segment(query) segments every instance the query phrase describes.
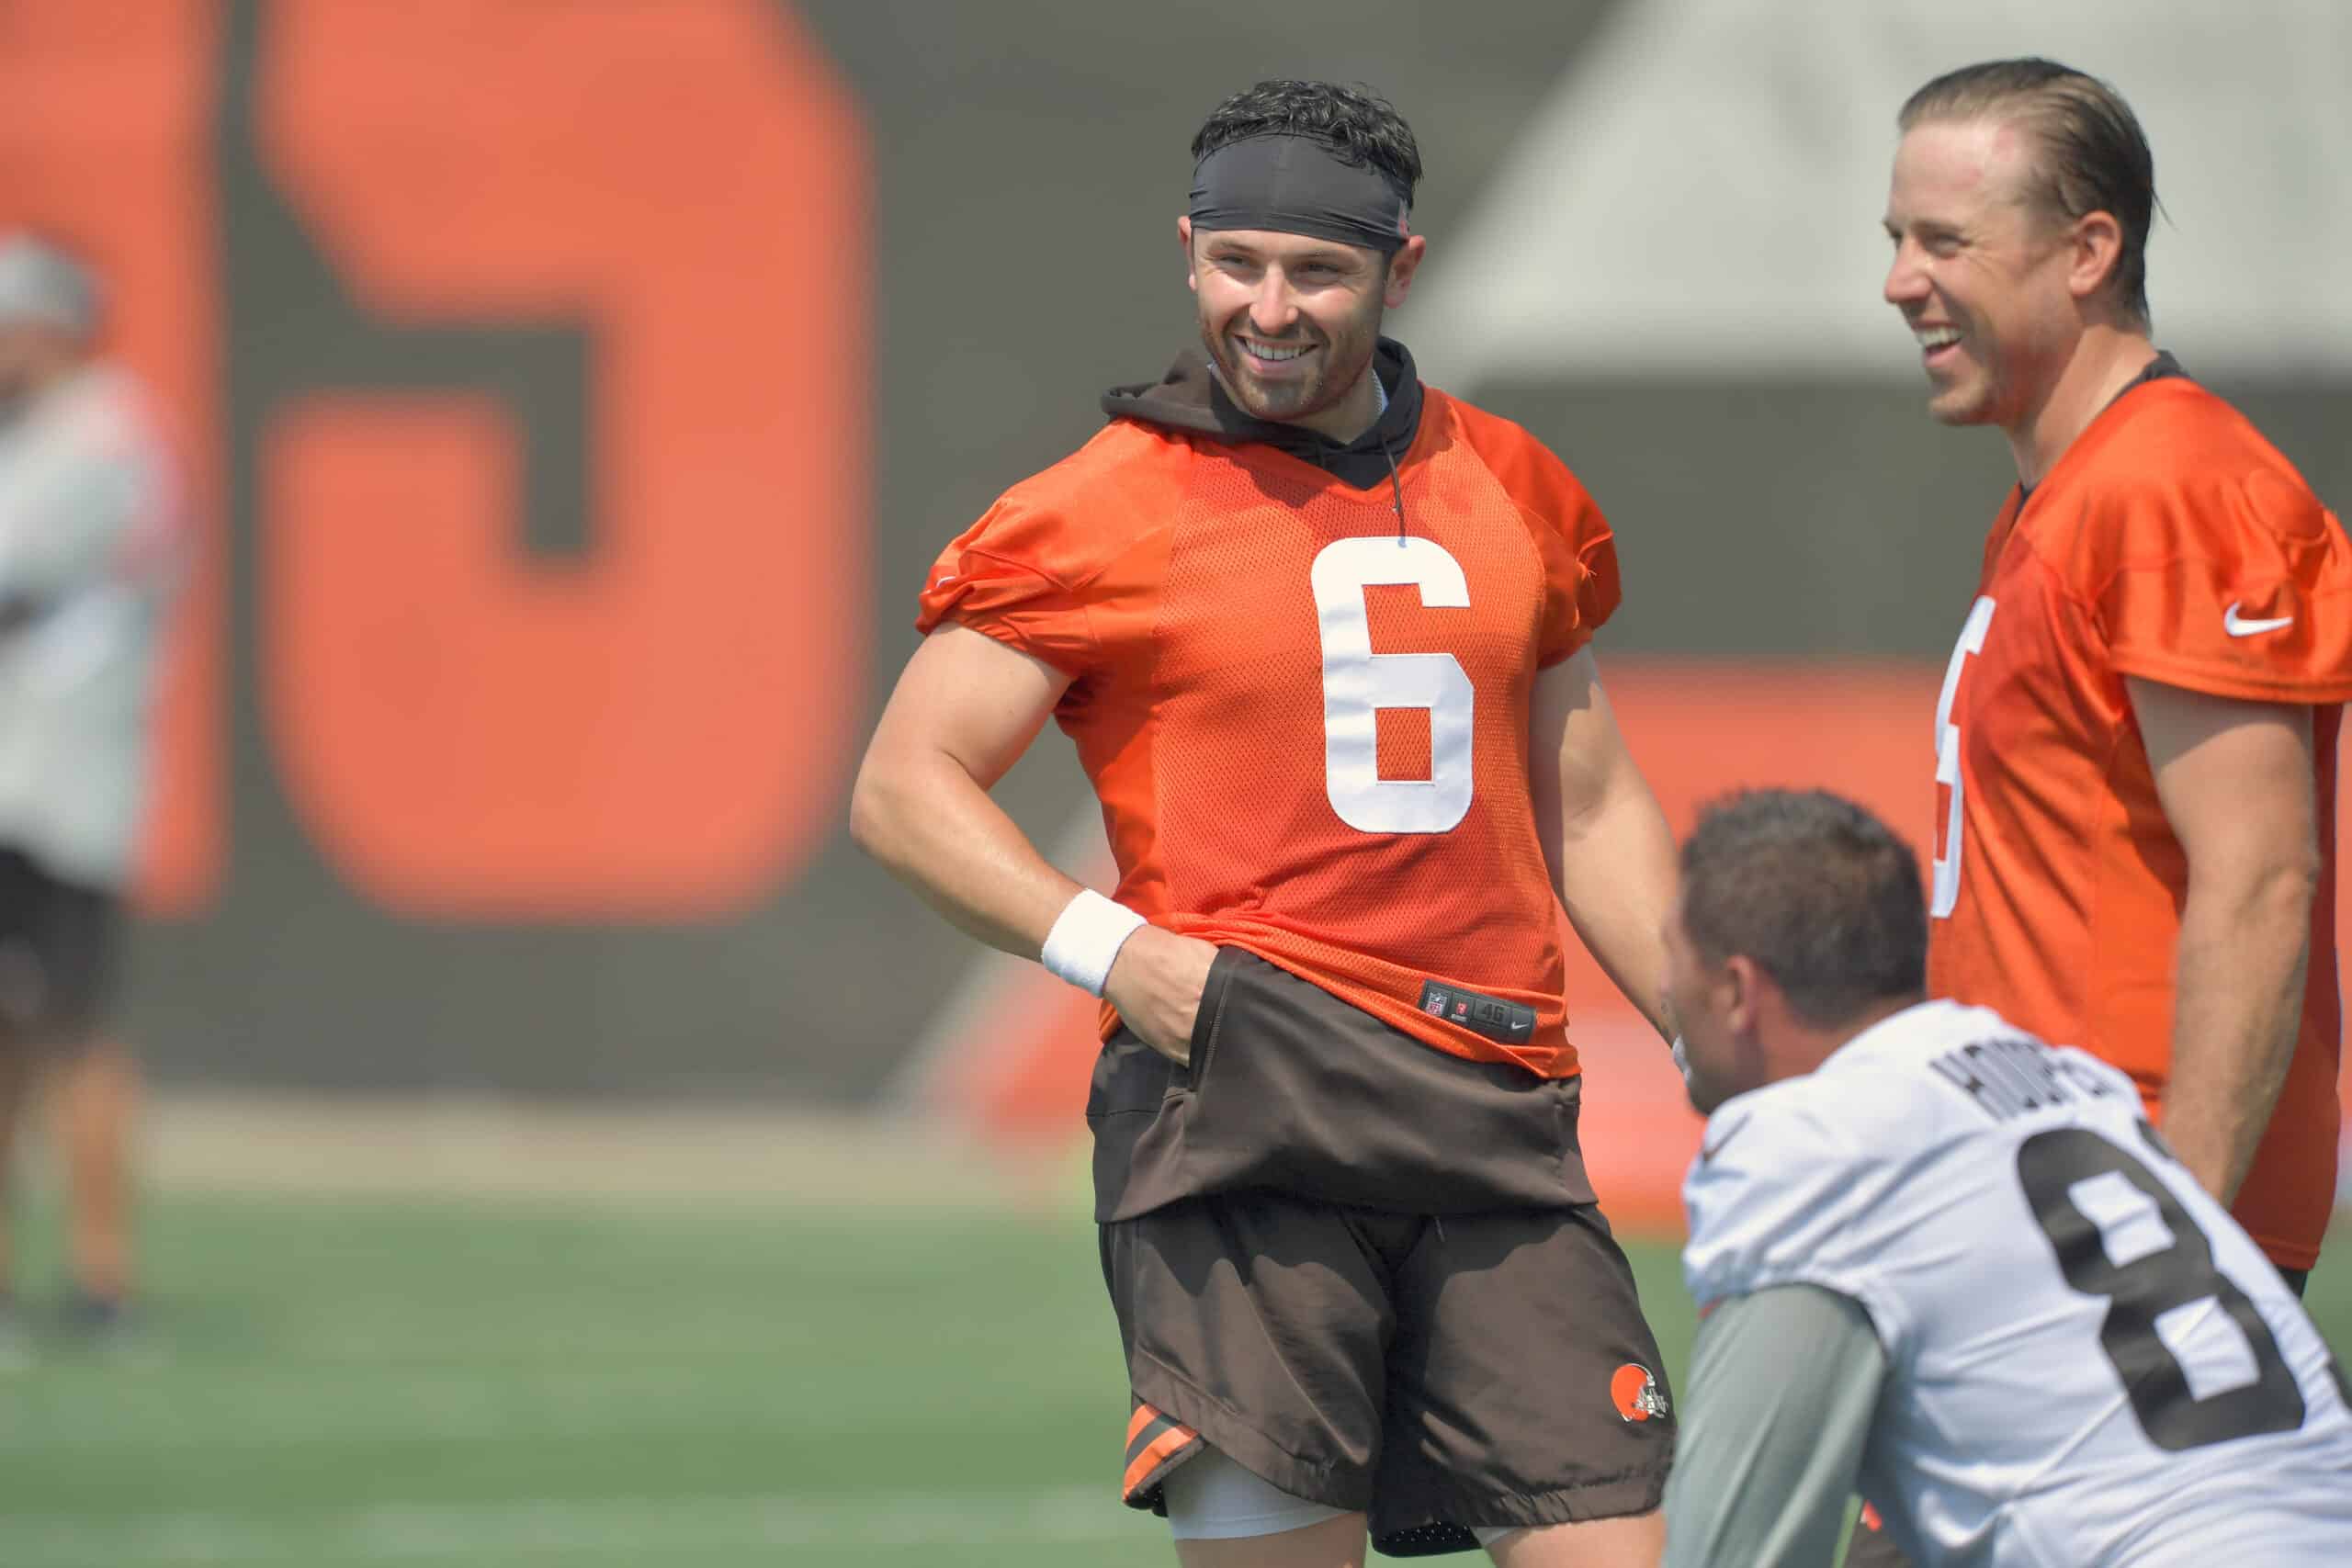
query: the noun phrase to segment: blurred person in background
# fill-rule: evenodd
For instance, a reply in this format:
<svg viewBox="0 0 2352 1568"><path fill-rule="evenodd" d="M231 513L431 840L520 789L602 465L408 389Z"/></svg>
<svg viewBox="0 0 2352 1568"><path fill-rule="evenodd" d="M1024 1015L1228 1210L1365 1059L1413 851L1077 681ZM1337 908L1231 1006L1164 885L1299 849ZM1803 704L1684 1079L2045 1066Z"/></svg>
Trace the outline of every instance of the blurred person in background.
<svg viewBox="0 0 2352 1568"><path fill-rule="evenodd" d="M148 773L149 705L179 548L175 474L130 376L98 356L99 297L92 274L72 253L36 235L0 232L0 1180L9 1176L14 1138L40 1089L53 1095L55 1140L64 1156L72 1283L68 1322L99 1336L120 1330L132 1284L130 1143L141 1081L134 1059L106 1027ZM27 1344L0 1247L0 1333L19 1358Z"/></svg>
<svg viewBox="0 0 2352 1568"><path fill-rule="evenodd" d="M1929 81L1902 108L1885 226L1895 249L1883 293L1917 336L1938 421L1998 427L2011 444L2018 481L1996 518L1937 714L1937 783L1950 790L1933 870L1930 993L1996 1010L2040 1037L2076 1043L2130 1074L2188 1171L2233 1212L2299 1293L2317 1257L2335 1194L2340 1014L2334 939L2334 821L2340 705L2352 694L2352 541L2290 464L2246 420L2153 344L2144 256L2155 201L2151 149L2131 107L2105 83L2042 59L1974 64Z"/></svg>
<svg viewBox="0 0 2352 1568"><path fill-rule="evenodd" d="M1859 1486L1916 1562L2101 1567L2256 1562L2310 1568L2352 1562L2352 1391L2302 1304L2247 1235L2154 1132L2132 1079L2076 1049L2052 1047L1985 1009L1926 998L1927 919L1915 852L1864 809L1828 794L1764 791L1711 807L1682 849L1681 892L1667 932L1672 996L1686 1043L1692 1104L1710 1118L1687 1180L1686 1281L1702 1314L1667 1509L1671 1568L1819 1568L1832 1562L1849 1496Z"/></svg>
<svg viewBox="0 0 2352 1568"><path fill-rule="evenodd" d="M1673 840L1614 721L1589 643L1621 597L1611 531L1569 470L1522 430L1424 385L1382 318L1405 301L1427 243L1408 224L1421 163L1410 130L1383 100L1329 84L1274 81L1227 99L1196 135L1190 209L1176 224L1202 341L1160 378L1107 394L1108 425L1074 456L1013 488L942 555L921 595L922 643L903 672L868 750L852 805L856 840L966 931L1105 998L1105 1040L1089 1096L1101 1253L1132 1381L1123 1496L1164 1516L1190 1568L1328 1568L1363 1562L1367 1533L1392 1555L1485 1549L1509 1568L1653 1562L1673 1427L1656 1346L1577 1152L1580 1079L1565 1013L1561 905L1619 987L1662 1025L1660 922L1671 895ZM1056 871L988 795L1051 716L1071 736L1101 800L1121 880L1109 899Z"/></svg>

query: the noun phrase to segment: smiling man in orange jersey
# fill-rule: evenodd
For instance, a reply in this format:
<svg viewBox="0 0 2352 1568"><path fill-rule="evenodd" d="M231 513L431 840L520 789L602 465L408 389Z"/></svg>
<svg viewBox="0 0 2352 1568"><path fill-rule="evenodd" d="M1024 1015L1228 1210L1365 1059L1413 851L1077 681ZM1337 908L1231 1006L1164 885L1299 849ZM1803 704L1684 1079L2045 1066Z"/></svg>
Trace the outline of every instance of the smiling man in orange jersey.
<svg viewBox="0 0 2352 1568"><path fill-rule="evenodd" d="M2341 704L2352 695L2352 542L2292 468L2245 419L2151 344L2143 254L2154 198L2151 154L2129 107L2101 83L2043 61L1975 66L1929 83L1905 106L1886 223L1897 250L1884 289L1919 339L1935 416L1951 423L1996 423L2009 437L2020 478L1988 537L1982 581L1947 676L1937 730L1943 808L1932 904L1931 991L1993 1007L2044 1037L2075 1040L2135 1076L2184 1162L2240 1219L2296 1285L2316 1258L2335 1191L2339 1019L2333 937L2335 754Z"/></svg>
<svg viewBox="0 0 2352 1568"><path fill-rule="evenodd" d="M1927 84L1904 106L1885 223L1895 251L1883 292L1917 337L1935 418L2002 429L2019 475L1990 533L1976 595L1947 671L1936 723L1939 818L1931 896L1930 994L1992 1008L2037 1036L2078 1043L2131 1074L2186 1168L2233 1212L2298 1292L2317 1256L2335 1190L2339 1011L2334 944L2334 815L2340 704L2352 696L2352 543L2294 469L2243 417L2152 344L2144 254L2154 198L2152 153L2131 108L2104 83L2043 60L1972 65Z"/></svg>
<svg viewBox="0 0 2352 1568"><path fill-rule="evenodd" d="M1426 244L1408 224L1420 161L1408 128L1378 98L1318 83L1267 82L1226 102L1195 137L1193 191L1178 230L1205 351L1103 400L1112 422L1077 454L1012 490L942 556L921 599L924 641L903 674L865 758L852 812L857 839L963 928L1106 998L1106 1040L1090 1096L1100 1243L1134 1393L1124 1490L1130 1505L1164 1512L1189 1568L1332 1568L1363 1562L1368 1530L1390 1554L1485 1549L1508 1568L1654 1563L1673 1424L1653 1338L1583 1172L1576 1134L1581 1087L1563 990L1560 905L1628 996L1658 1021L1674 849L1656 801L1625 751L1588 645L1620 597L1611 532L1567 468L1521 430L1423 385L1381 321L1406 299ZM1107 899L1052 869L986 795L1052 716L1072 738L1101 800L1121 881Z"/></svg>

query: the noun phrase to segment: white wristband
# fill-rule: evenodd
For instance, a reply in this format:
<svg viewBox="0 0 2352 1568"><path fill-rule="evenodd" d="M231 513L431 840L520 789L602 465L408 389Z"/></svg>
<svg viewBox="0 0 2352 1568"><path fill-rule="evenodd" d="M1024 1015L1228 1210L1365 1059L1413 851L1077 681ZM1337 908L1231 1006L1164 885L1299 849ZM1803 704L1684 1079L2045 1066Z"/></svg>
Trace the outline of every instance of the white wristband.
<svg viewBox="0 0 2352 1568"><path fill-rule="evenodd" d="M1117 953L1136 930L1148 923L1143 916L1090 889L1080 892L1063 909L1048 933L1040 956L1046 968L1061 979L1100 998Z"/></svg>

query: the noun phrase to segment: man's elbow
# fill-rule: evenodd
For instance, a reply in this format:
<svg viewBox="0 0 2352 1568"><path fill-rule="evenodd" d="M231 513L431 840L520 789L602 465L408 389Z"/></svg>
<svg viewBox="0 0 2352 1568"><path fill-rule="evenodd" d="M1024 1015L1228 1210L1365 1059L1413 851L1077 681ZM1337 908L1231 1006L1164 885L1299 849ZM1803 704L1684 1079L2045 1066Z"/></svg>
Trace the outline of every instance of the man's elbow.
<svg viewBox="0 0 2352 1568"><path fill-rule="evenodd" d="M2259 896L2265 907L2282 919L2300 927L2307 925L2321 886L2322 867L2315 848L2307 858L2300 857L2272 868L2264 880Z"/></svg>
<svg viewBox="0 0 2352 1568"><path fill-rule="evenodd" d="M2200 887L2192 870L2189 900L2207 904L2211 917L2245 930L2275 929L2301 931L2306 927L2320 888L2323 870L2316 846L2308 849L2285 849L2236 869L2235 874Z"/></svg>
<svg viewBox="0 0 2352 1568"><path fill-rule="evenodd" d="M2315 833L2300 834L2292 843L2278 846L2266 861L2257 883L2257 896L2283 909L2307 911L2320 890L2324 867Z"/></svg>
<svg viewBox="0 0 2352 1568"><path fill-rule="evenodd" d="M896 863L906 821L904 772L878 749L867 752L853 786L848 812L851 840L865 853L887 865Z"/></svg>

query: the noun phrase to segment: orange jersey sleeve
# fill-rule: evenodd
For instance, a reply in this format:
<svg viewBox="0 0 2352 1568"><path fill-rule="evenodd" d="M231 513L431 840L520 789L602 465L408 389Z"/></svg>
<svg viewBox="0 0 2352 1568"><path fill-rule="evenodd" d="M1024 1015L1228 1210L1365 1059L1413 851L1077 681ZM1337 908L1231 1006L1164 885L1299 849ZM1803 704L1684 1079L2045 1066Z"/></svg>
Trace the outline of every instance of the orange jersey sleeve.
<svg viewBox="0 0 2352 1568"><path fill-rule="evenodd" d="M943 621L955 620L1015 648L1076 678L1103 664L1107 626L1098 625L1149 589L1118 568L1133 550L1147 547L1171 504L1183 473L1159 444L1125 424L1112 424L1069 458L1009 491L941 553L919 595L918 630L926 636Z"/></svg>
<svg viewBox="0 0 2352 1568"><path fill-rule="evenodd" d="M2352 697L2352 539L2299 476L2232 408L2188 381L2167 381L2140 390L2154 406L2116 430L2097 459L2105 481L2091 515L2059 546L2070 590L2094 611L2111 667L2123 673L2224 697L2283 703L2339 703Z"/></svg>
<svg viewBox="0 0 2352 1568"><path fill-rule="evenodd" d="M1622 603L1622 587L1613 534L1596 503L1563 461L1519 425L1465 404L1456 403L1468 442L1520 508L1544 562L1545 598L1537 662L1543 669L1562 661L1585 646Z"/></svg>
<svg viewBox="0 0 2352 1568"><path fill-rule="evenodd" d="M1993 529L1978 593L1949 667L1936 727L1939 818L1931 901L1930 990L1996 1010L2045 1039L2079 1044L2134 1076L2154 1110L2168 1082L2180 908L2188 885L2186 857L2165 816L2126 684L2133 675L2240 700L2309 704L2314 710L2322 866L2302 1021L2290 1077L2237 1206L2240 1218L2282 1267L2310 1267L2331 1213L2336 1158L2339 1013L2334 940L2335 744L2344 700L2352 696L2352 543L2285 462L2233 409L2191 381L2171 378L2135 389L2099 417L2027 500L2012 499Z"/></svg>
<svg viewBox="0 0 2352 1568"><path fill-rule="evenodd" d="M922 593L918 628L926 635L945 619L968 625L1072 676L1082 674L1095 656L1096 643L1089 621L1090 564L1064 547L1065 522L1054 513L1001 499L974 526L947 547L936 562Z"/></svg>

